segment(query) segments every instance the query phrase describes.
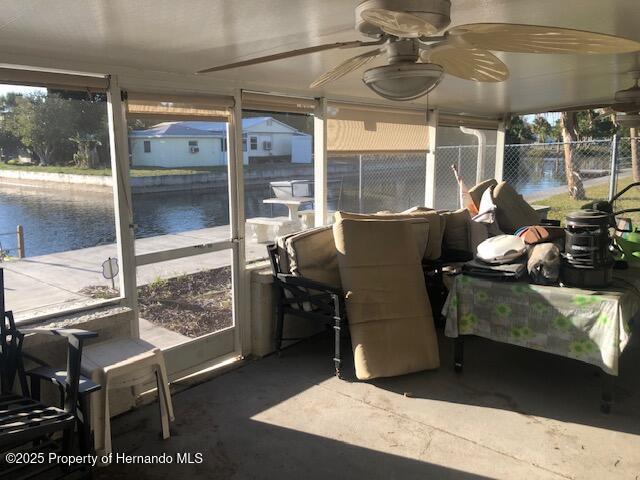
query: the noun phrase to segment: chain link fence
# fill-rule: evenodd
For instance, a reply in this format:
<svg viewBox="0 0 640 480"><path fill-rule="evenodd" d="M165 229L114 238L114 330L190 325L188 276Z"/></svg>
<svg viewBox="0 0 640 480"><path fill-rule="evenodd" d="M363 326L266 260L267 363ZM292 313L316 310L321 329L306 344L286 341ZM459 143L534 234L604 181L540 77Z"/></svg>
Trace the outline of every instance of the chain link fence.
<svg viewBox="0 0 640 480"><path fill-rule="evenodd" d="M416 205L424 205L426 158L425 154L363 154L344 156L331 156L328 161L329 194L328 199L329 209L369 213L385 210L397 212ZM565 167L565 143L506 144L504 154L503 178L529 201L535 201L559 194L568 193ZM435 207L439 209L459 209L459 188L451 167L455 166L467 187L472 187L477 181L495 177L496 145L485 145L483 160L479 166L478 145L439 146L436 150L436 196ZM570 146L572 150L574 168L585 187L609 183L611 171L612 143L611 139L573 142ZM639 149L640 138L619 138L617 145L618 179L630 175L633 148Z"/></svg>
<svg viewBox="0 0 640 480"><path fill-rule="evenodd" d="M329 156L328 161L328 209L333 210L342 210L365 213L370 213L385 210L398 212L416 205L424 205L426 165L426 154L367 154L342 156Z"/></svg>

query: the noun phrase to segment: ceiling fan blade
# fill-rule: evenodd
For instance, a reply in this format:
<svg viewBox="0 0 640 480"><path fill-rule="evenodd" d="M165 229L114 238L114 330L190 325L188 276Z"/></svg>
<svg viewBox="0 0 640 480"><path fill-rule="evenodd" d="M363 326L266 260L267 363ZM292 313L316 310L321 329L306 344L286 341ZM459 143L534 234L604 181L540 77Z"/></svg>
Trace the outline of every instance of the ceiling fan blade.
<svg viewBox="0 0 640 480"><path fill-rule="evenodd" d="M411 38L415 38L423 36L429 36L437 33L438 28L419 16L405 12L389 10L378 8L373 8L362 11L361 16L365 21L379 28L389 34L400 37Z"/></svg>
<svg viewBox="0 0 640 480"><path fill-rule="evenodd" d="M341 42L326 44L294 50L255 58L238 62L215 66L197 71L196 73L201 74L259 64L299 56L328 50L353 48L376 45L380 45L385 40L381 39L376 41L368 42L359 41Z"/></svg>
<svg viewBox="0 0 640 480"><path fill-rule="evenodd" d="M485 23L456 26L448 31L451 41L482 49L519 53L573 54L613 54L640 51L640 43L633 40L606 34L579 30L544 26L516 24Z"/></svg>
<svg viewBox="0 0 640 480"><path fill-rule="evenodd" d="M350 58L347 60L334 67L320 76L310 84L309 88L317 88L327 83L335 80L361 67L386 51L384 48L378 48Z"/></svg>
<svg viewBox="0 0 640 480"><path fill-rule="evenodd" d="M422 50L421 55L421 60L425 63L434 63L443 67L445 73L461 78L478 82L498 82L505 81L509 76L509 71L507 67L503 62L490 52L486 50L474 48L463 48L447 42L443 42L435 46Z"/></svg>

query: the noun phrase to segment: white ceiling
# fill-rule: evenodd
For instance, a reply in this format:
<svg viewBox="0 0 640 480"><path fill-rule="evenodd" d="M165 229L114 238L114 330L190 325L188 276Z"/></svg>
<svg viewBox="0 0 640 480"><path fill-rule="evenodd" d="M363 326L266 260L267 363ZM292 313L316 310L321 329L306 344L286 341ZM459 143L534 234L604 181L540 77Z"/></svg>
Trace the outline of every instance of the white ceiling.
<svg viewBox="0 0 640 480"><path fill-rule="evenodd" d="M112 67L190 75L196 70L215 65L317 44L362 38L353 30L355 0L55 0L0 0L0 62L51 66L57 64L108 73ZM447 76L429 97L429 105L448 111L493 115L509 112L526 112L611 101L614 91L631 85L630 70L640 68L640 54L587 56L567 55L498 54L511 70L510 80L500 84L480 84ZM504 22L538 24L589 30L624 36L640 41L640 11L637 0L452 0L452 25L480 22ZM361 82L358 71L320 90L310 91L306 87L318 74L363 49L328 51L251 67L209 74L206 81L215 89L227 89L232 86L268 91L347 99L377 99Z"/></svg>

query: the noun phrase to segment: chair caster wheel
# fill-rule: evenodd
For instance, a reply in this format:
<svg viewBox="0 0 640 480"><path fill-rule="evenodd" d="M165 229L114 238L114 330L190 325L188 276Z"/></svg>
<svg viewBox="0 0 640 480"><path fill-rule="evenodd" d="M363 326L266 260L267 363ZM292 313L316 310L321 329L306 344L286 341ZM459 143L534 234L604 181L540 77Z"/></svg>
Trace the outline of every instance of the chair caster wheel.
<svg viewBox="0 0 640 480"><path fill-rule="evenodd" d="M454 371L457 373L462 373L463 371L463 365L461 364L455 364L454 367Z"/></svg>

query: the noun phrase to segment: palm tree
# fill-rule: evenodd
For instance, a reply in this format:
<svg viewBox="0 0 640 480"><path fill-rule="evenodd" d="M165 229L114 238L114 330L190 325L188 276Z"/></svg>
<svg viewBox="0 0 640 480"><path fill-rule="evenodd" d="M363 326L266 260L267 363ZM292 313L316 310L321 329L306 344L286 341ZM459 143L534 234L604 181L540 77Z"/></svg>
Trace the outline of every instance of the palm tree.
<svg viewBox="0 0 640 480"><path fill-rule="evenodd" d="M564 146L565 171L569 193L573 199L583 200L586 198L582 179L576 165L573 153L573 142L577 141L576 122L576 111L569 112L561 112L561 128Z"/></svg>
<svg viewBox="0 0 640 480"><path fill-rule="evenodd" d="M536 136L539 142L545 143L547 139L551 137L552 133L552 127L544 116L540 115L537 115L531 125L531 129Z"/></svg>

